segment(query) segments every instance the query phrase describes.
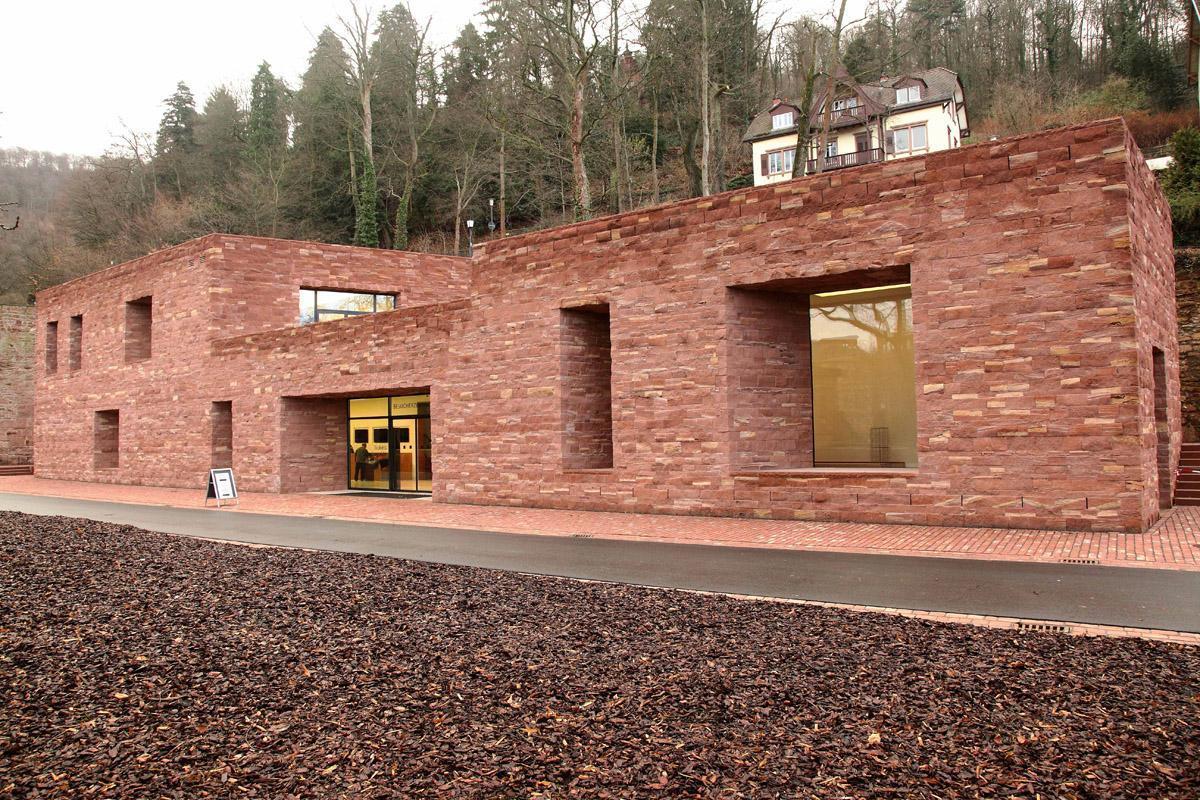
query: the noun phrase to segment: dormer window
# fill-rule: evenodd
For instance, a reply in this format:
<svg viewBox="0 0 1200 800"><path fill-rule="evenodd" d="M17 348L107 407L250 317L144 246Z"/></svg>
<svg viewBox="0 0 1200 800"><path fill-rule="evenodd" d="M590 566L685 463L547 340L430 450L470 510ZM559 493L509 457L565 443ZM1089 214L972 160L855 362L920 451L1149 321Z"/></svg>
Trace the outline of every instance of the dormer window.
<svg viewBox="0 0 1200 800"><path fill-rule="evenodd" d="M772 115L772 129L777 130L790 127L794 124L794 112L790 111L782 111Z"/></svg>
<svg viewBox="0 0 1200 800"><path fill-rule="evenodd" d="M896 102L898 105L918 101L921 99L921 87L917 85L898 88L896 91Z"/></svg>
<svg viewBox="0 0 1200 800"><path fill-rule="evenodd" d="M857 97L850 97L834 101L833 108L834 113L839 114L853 114L857 111L859 104Z"/></svg>

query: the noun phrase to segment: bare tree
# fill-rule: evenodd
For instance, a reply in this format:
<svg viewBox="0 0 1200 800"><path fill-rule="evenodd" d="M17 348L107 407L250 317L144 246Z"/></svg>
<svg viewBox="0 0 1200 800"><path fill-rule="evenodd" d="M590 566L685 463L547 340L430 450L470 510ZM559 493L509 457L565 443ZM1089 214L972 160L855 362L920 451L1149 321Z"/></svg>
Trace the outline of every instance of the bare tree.
<svg viewBox="0 0 1200 800"><path fill-rule="evenodd" d="M359 102L360 131L363 144L363 155L374 168L372 93L379 76L379 63L378 50L374 46L374 36L371 26L372 10L368 7L361 8L352 0L350 4L351 14L349 19L339 16L338 20L341 30L336 34L346 51L348 56L345 68L347 78L356 91Z"/></svg>
<svg viewBox="0 0 1200 800"><path fill-rule="evenodd" d="M840 0L829 42L829 55L826 68L827 76L823 98L822 123L815 163L815 172L820 173L824 171L826 163L829 132L831 127L834 96L836 88L837 74L841 68L840 63L840 43L844 28L844 20L847 0ZM804 125L808 125L808 111L806 107ZM795 157L799 159L802 155L798 152ZM803 155L807 161L807 152Z"/></svg>

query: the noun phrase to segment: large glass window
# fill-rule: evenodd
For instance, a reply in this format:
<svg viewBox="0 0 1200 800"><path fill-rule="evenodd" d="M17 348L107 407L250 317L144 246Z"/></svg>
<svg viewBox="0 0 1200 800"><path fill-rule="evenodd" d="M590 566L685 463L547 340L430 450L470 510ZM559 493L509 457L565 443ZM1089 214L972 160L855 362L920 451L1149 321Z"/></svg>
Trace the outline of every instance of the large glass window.
<svg viewBox="0 0 1200 800"><path fill-rule="evenodd" d="M348 404L348 485L353 489L410 491L427 492L432 490L432 443L429 394L351 399Z"/></svg>
<svg viewBox="0 0 1200 800"><path fill-rule="evenodd" d="M916 400L910 283L809 295L811 345L814 443L814 467L916 467Z"/></svg>
<svg viewBox="0 0 1200 800"><path fill-rule="evenodd" d="M301 325L374 313L395 309L395 295L387 294L326 290L301 289L299 293L299 320Z"/></svg>

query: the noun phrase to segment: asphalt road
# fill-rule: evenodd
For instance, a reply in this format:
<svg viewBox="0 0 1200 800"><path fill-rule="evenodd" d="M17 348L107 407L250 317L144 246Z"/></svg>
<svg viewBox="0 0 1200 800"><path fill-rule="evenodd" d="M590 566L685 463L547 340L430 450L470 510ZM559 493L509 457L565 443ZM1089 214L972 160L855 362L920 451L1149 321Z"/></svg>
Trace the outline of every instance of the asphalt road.
<svg viewBox="0 0 1200 800"><path fill-rule="evenodd" d="M363 553L441 563L654 586L911 609L1200 632L1200 573L1157 569L800 551L543 536L232 512L213 509L184 509L0 493L0 509L43 515L63 515L131 525L159 532L263 544Z"/></svg>

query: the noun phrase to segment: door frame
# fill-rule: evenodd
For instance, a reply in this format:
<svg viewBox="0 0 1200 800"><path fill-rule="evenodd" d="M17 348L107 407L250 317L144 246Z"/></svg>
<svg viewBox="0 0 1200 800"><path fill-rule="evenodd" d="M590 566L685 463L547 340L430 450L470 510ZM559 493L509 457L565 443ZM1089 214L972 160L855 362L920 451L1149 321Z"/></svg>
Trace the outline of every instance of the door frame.
<svg viewBox="0 0 1200 800"><path fill-rule="evenodd" d="M350 400L371 399L367 397L354 397L346 399L346 411L345 440L351 448L351 421L368 419L386 421L389 432L388 439L388 489L361 489L353 486L353 466L349 459L346 475L346 489L358 491L387 491L401 493L428 495L432 493L432 486L428 489L420 489L420 430L422 421L431 427L431 414L407 414L395 415L391 413L393 397L405 397L411 395L386 395L389 414L386 416L352 417L350 413ZM398 479L397 468L398 460L394 430L396 421L413 421L413 485L418 488L396 488Z"/></svg>

